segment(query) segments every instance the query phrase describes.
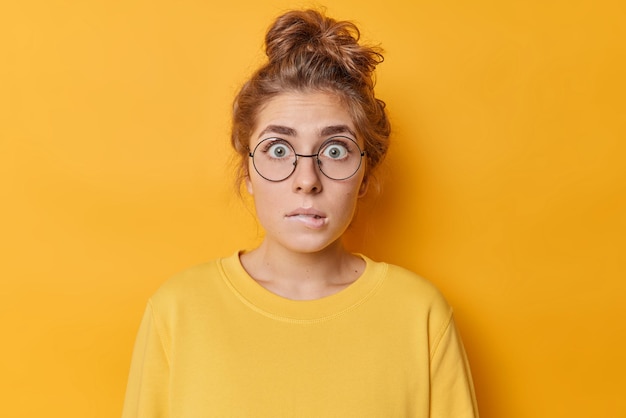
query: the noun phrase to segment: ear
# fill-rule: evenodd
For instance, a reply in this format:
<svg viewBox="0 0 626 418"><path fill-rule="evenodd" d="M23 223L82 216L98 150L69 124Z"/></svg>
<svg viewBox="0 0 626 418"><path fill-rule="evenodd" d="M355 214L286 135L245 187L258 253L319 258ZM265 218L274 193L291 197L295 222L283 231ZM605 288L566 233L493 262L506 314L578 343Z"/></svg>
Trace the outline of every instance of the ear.
<svg viewBox="0 0 626 418"><path fill-rule="evenodd" d="M251 180L249 175L248 174L245 178L246 189L250 195L253 195L253 189Z"/></svg>
<svg viewBox="0 0 626 418"><path fill-rule="evenodd" d="M364 197L367 192L369 184L369 177L364 177L360 185L359 190L358 197L360 198Z"/></svg>

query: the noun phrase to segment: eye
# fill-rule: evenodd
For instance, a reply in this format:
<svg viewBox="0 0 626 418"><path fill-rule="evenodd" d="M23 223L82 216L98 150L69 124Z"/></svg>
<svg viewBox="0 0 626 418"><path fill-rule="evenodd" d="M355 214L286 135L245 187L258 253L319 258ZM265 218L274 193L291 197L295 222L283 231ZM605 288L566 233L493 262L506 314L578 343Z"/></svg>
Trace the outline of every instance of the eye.
<svg viewBox="0 0 626 418"><path fill-rule="evenodd" d="M269 156L271 158L281 159L287 157L291 154L291 150L289 146L284 143L276 142L269 145L265 151Z"/></svg>
<svg viewBox="0 0 626 418"><path fill-rule="evenodd" d="M330 159L337 160L341 159L346 158L349 152L348 148L345 144L333 142L333 143L326 145L321 152L322 156Z"/></svg>

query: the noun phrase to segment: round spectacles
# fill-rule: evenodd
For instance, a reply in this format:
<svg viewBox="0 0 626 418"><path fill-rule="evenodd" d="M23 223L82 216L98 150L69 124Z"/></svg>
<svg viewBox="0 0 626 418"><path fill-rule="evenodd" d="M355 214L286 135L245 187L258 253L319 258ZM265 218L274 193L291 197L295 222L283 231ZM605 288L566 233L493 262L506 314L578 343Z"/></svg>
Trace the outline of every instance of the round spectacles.
<svg viewBox="0 0 626 418"><path fill-rule="evenodd" d="M285 180L292 175L296 168L299 158L315 158L322 174L333 180L345 180L355 175L358 171L362 163L362 158L365 154L353 139L343 136L334 136L322 143L316 154L297 154L292 144L285 139L273 137L267 138L258 143L249 155L253 162L254 168L261 177L269 181L278 182Z"/></svg>

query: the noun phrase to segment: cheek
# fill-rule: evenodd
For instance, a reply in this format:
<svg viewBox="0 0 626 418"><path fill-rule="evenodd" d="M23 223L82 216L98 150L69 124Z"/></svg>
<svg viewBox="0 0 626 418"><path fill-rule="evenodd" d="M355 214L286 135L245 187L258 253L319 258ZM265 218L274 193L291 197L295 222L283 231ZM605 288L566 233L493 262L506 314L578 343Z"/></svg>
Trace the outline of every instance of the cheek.
<svg viewBox="0 0 626 418"><path fill-rule="evenodd" d="M354 188L349 189L351 190L345 192L342 199L336 199L335 203L337 206L337 210L341 212L344 217L351 217L355 210L358 203L359 190Z"/></svg>
<svg viewBox="0 0 626 418"><path fill-rule="evenodd" d="M279 210L280 208L281 200L277 197L282 195L277 189L274 184L261 181L257 178L249 178L246 179L246 184L249 194L251 195L256 209L257 215L262 214L270 214Z"/></svg>

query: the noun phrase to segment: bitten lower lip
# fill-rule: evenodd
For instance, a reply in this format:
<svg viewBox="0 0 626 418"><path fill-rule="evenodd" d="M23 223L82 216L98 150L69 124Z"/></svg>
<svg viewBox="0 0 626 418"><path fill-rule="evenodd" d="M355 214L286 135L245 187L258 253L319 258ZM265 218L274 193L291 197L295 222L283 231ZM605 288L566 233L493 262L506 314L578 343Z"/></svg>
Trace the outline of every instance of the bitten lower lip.
<svg viewBox="0 0 626 418"><path fill-rule="evenodd" d="M301 223L306 226L310 228L320 228L326 224L327 219L324 213L313 209L298 209L287 214L286 218L293 221Z"/></svg>
<svg viewBox="0 0 626 418"><path fill-rule="evenodd" d="M298 214L300 215L295 215L287 216L287 220L288 219L292 221L298 222L310 228L316 229L322 227L326 224L327 218L310 215Z"/></svg>
<svg viewBox="0 0 626 418"><path fill-rule="evenodd" d="M299 208L294 210L286 215L288 217L301 215L317 217L323 218L327 218L324 212L311 208Z"/></svg>

